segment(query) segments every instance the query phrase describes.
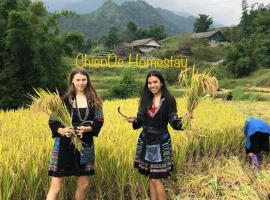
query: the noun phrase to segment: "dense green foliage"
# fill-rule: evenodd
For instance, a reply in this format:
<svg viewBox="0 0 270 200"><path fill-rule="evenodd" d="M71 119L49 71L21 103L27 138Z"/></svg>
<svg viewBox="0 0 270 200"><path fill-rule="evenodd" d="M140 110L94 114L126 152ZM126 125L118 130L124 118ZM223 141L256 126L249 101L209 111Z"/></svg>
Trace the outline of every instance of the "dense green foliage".
<svg viewBox="0 0 270 200"><path fill-rule="evenodd" d="M208 31L210 27L213 23L213 22L212 18L207 15L203 14L199 14L199 17L195 19L194 24L193 22L194 28L194 32L198 33L199 32L204 32Z"/></svg>
<svg viewBox="0 0 270 200"><path fill-rule="evenodd" d="M139 96L143 86L138 80L137 82L135 75L133 71L135 69L126 69L122 71L121 80L116 82L113 84L111 86L108 90L106 94L105 93L104 98L108 99L117 98L125 99L128 98Z"/></svg>
<svg viewBox="0 0 270 200"><path fill-rule="evenodd" d="M124 43L132 42L133 41L138 39L147 38L154 38L155 40L159 40L163 39L167 36L163 25L159 25L155 24L152 25L147 28L138 28L136 24L132 21L130 21L127 25L126 30L122 32L118 32L120 31L114 26L113 26L109 29L108 33L99 40L99 44L101 43L105 45L108 49L114 49L118 46L120 46Z"/></svg>
<svg viewBox="0 0 270 200"><path fill-rule="evenodd" d="M252 72L256 70L258 66L258 52L256 46L256 39L255 37L251 40L246 40L244 39L229 48L226 57L227 68L236 78L239 77L248 75Z"/></svg>
<svg viewBox="0 0 270 200"><path fill-rule="evenodd" d="M5 0L0 2L0 64L0 108L3 109L17 108L26 104L28 100L26 96L27 94L32 92L33 88L40 87L52 90L57 89L61 92L65 86L66 68L63 62L62 58L65 52L63 50L67 38L65 39L58 34L58 29L55 22L55 16L54 15L46 17L46 10L41 2L32 3L28 0Z"/></svg>
<svg viewBox="0 0 270 200"><path fill-rule="evenodd" d="M160 41L160 42L163 47L162 49L155 51L151 52L152 57L153 56L160 57L165 57L167 58L171 56L176 57L181 57L179 58L187 57L189 64L190 65L195 62L197 66L197 64L199 64L197 67L201 68L201 62L217 62L222 60L224 58L226 50L226 45L222 45L211 46L206 38L193 38L191 35L187 34L185 35L180 35L169 37L166 38ZM209 63L207 64L209 67Z"/></svg>
<svg viewBox="0 0 270 200"><path fill-rule="evenodd" d="M115 47L120 41L118 34L118 31L116 27L112 26L109 30L108 34L105 38L104 36L104 42L105 46L106 46L111 49L114 49Z"/></svg>
<svg viewBox="0 0 270 200"><path fill-rule="evenodd" d="M256 4L252 5L250 10L248 10L247 2L243 0L242 3L242 16L240 24L230 32L230 34L235 42L236 43L229 48L225 59L225 63L229 72L235 77L239 77L248 75L259 67L270 67L270 60L269 56L270 52L270 8L266 7L261 4Z"/></svg>

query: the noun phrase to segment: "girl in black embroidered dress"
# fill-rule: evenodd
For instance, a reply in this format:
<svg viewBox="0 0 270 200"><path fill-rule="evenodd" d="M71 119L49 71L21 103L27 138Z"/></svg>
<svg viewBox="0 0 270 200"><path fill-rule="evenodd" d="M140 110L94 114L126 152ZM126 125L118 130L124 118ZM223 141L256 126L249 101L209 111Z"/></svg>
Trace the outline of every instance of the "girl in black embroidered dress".
<svg viewBox="0 0 270 200"><path fill-rule="evenodd" d="M74 68L71 72L69 79L69 85L68 90L63 100L72 117L73 127L67 127L63 127L61 123L52 119L49 120L49 124L52 131L52 135L54 139L54 147L51 156L48 175L52 177L50 189L47 196L47 200L57 199L63 180L63 177L68 176L78 176L78 182L75 197L76 200L81 200L85 199L89 182L89 176L95 173L95 164L93 136L97 137L103 124L102 100L97 94L91 83L86 70L82 68ZM70 137L72 128L74 129L83 142L83 150L81 155L71 143Z"/></svg>
<svg viewBox="0 0 270 200"><path fill-rule="evenodd" d="M132 124L134 129L143 128L138 140L134 166L140 173L149 177L150 193L152 200L161 200L165 199L165 194L164 187L160 179L166 178L172 174L173 169L172 148L170 135L167 128L168 123L176 130L182 130L182 124L181 119L177 115L176 101L166 88L164 79L159 71L152 71L148 73L143 93L141 97L137 117L130 117L126 120ZM187 116L192 117L192 112Z"/></svg>

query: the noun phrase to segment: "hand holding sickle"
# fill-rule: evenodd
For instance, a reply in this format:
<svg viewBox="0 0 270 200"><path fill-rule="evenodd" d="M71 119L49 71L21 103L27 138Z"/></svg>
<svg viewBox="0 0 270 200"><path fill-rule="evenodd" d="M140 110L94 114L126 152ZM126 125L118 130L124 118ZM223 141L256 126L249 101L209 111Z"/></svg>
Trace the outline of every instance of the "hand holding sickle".
<svg viewBox="0 0 270 200"><path fill-rule="evenodd" d="M123 114L120 110L120 105L118 108L118 113L128 121L126 122L133 123L135 120L136 122L136 117L129 117Z"/></svg>

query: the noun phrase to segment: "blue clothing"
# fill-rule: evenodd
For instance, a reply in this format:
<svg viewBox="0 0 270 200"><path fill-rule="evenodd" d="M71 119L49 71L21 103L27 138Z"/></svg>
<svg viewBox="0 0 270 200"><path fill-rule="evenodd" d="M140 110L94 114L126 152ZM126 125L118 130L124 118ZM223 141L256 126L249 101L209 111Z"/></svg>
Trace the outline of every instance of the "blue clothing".
<svg viewBox="0 0 270 200"><path fill-rule="evenodd" d="M254 118L249 118L245 121L244 132L244 133L246 137L246 142L245 146L248 150L251 146L250 137L257 132L259 132L270 135L270 127L268 123L262 120Z"/></svg>

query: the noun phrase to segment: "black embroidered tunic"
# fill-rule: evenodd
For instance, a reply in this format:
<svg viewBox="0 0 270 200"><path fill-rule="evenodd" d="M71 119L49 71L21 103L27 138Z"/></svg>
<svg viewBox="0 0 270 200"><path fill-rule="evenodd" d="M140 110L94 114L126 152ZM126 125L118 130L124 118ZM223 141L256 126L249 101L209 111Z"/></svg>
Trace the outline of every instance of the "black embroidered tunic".
<svg viewBox="0 0 270 200"><path fill-rule="evenodd" d="M61 123L52 119L49 120L49 125L51 129L54 140L54 145L50 160L48 175L57 177L70 176L88 176L94 174L95 170L94 144L93 140L93 136L97 137L103 124L104 119L102 109L95 109L90 103L88 104L89 112L86 121L93 121L92 128L92 132L85 132L81 140L83 141L84 149L83 156L76 150L69 137L62 136L57 132L58 128L63 127ZM82 123L79 118L78 113L78 109L73 107L70 103L67 97L63 99L63 100L69 112L72 113L72 120L73 126L77 126ZM80 115L84 118L86 112L86 108L79 108Z"/></svg>
<svg viewBox="0 0 270 200"><path fill-rule="evenodd" d="M154 179L166 178L172 174L173 168L172 148L170 135L167 128L168 123L176 130L181 130L182 126L181 118L178 118L176 108L169 107L168 101L164 98L162 98L159 106L155 109L149 109L147 113L142 113L138 112L137 116L137 120L133 124L133 129L137 129L143 127L143 129L139 136L138 141L134 163L134 167L137 168L140 173Z"/></svg>

